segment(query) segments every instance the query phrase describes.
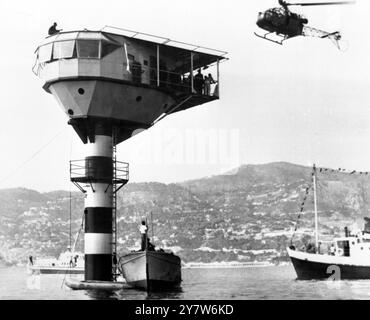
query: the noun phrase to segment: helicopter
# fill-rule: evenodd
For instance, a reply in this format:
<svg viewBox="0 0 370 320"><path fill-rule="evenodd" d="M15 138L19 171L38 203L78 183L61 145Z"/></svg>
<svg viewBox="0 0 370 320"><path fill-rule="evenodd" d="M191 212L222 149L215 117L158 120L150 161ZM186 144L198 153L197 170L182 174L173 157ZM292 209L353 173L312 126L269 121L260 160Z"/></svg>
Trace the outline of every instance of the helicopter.
<svg viewBox="0 0 370 320"><path fill-rule="evenodd" d="M279 0L280 7L272 8L258 14L257 26L269 32L261 36L255 32L255 35L261 38L281 45L288 39L298 36L312 36L322 38L330 38L337 46L340 50L339 41L341 39L341 35L339 31L332 32L328 32L307 26L308 19L302 15L293 12L289 10L289 6L316 6L333 5L354 4L355 1L320 2L300 3L288 3L283 0ZM273 39L268 35L275 33L278 38L278 40Z"/></svg>

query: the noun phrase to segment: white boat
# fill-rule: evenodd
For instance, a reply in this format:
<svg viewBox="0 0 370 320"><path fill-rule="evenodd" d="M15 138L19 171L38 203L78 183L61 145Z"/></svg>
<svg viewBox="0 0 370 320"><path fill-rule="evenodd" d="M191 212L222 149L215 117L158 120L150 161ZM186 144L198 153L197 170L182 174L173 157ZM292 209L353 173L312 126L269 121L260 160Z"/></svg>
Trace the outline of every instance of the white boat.
<svg viewBox="0 0 370 320"><path fill-rule="evenodd" d="M32 265L29 266L31 270L38 272L42 274L84 274L84 255L79 252L71 252L69 249L65 252L61 253L58 259L54 258L48 259L38 258L34 260Z"/></svg>
<svg viewBox="0 0 370 320"><path fill-rule="evenodd" d="M77 279L70 278L66 278L65 280L65 284L70 288L73 290L101 290L114 291L118 291L124 289L126 284L125 282L100 281L81 281Z"/></svg>
<svg viewBox="0 0 370 320"><path fill-rule="evenodd" d="M345 236L334 238L328 251L324 253L321 247L324 242L319 241L318 228L317 203L316 196L316 169L314 165L313 172L314 208L315 208L315 246L305 251L299 251L292 245L286 250L294 266L298 279L306 280L313 279L328 279L329 277L336 280L343 279L370 279L370 233L364 231L351 234L345 227Z"/></svg>
<svg viewBox="0 0 370 320"><path fill-rule="evenodd" d="M150 291L171 288L179 286L181 282L181 259L172 253L161 251L144 250L142 251L133 252L121 257L119 261L119 269L128 284L133 287Z"/></svg>

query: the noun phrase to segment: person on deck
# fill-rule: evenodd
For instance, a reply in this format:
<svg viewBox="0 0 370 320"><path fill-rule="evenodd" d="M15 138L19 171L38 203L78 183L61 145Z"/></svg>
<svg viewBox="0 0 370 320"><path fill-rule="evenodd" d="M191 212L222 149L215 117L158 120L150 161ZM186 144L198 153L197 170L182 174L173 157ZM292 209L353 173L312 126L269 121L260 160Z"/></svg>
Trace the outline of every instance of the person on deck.
<svg viewBox="0 0 370 320"><path fill-rule="evenodd" d="M55 27L57 27L57 23L55 21L54 24L49 28L48 32L49 36L55 35L56 34L60 32L62 30L59 30Z"/></svg>
<svg viewBox="0 0 370 320"><path fill-rule="evenodd" d="M316 253L316 248L312 243L308 243L306 248L306 252L309 253Z"/></svg>
<svg viewBox="0 0 370 320"><path fill-rule="evenodd" d="M330 247L330 255L333 255L334 257L335 253L335 248L333 243Z"/></svg>
<svg viewBox="0 0 370 320"><path fill-rule="evenodd" d="M146 225L145 220L142 220L141 224L139 228L141 235L141 251L142 251L146 250L147 244L147 229L148 229Z"/></svg>
<svg viewBox="0 0 370 320"><path fill-rule="evenodd" d="M204 95L210 95L210 81L207 75L204 78Z"/></svg>
<svg viewBox="0 0 370 320"><path fill-rule="evenodd" d="M148 246L148 251L155 251L155 245L150 242L150 238L148 236L147 240Z"/></svg>
<svg viewBox="0 0 370 320"><path fill-rule="evenodd" d="M213 96L218 97L219 97L219 90L218 83L216 83L213 93Z"/></svg>
<svg viewBox="0 0 370 320"><path fill-rule="evenodd" d="M216 83L211 74L209 72L208 76L205 76L204 81L204 94L207 95L211 95L211 84L215 84Z"/></svg>
<svg viewBox="0 0 370 320"><path fill-rule="evenodd" d="M195 91L199 94L201 94L203 93L204 79L202 73L201 74L201 70L199 67L198 72L194 77L193 82L194 80L194 87Z"/></svg>

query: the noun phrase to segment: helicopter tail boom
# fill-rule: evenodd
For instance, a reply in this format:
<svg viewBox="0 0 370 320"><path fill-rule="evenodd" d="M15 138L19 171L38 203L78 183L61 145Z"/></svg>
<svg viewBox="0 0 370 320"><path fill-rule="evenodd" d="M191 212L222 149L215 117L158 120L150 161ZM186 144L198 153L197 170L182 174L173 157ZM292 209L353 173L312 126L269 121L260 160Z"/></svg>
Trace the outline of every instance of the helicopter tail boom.
<svg viewBox="0 0 370 320"><path fill-rule="evenodd" d="M306 36L317 37L323 39L328 38L326 39L330 39L333 43L339 50L343 51L343 45L339 42L341 41L342 37L339 31L332 32L332 33L317 29L310 27L305 26L302 31L302 35Z"/></svg>

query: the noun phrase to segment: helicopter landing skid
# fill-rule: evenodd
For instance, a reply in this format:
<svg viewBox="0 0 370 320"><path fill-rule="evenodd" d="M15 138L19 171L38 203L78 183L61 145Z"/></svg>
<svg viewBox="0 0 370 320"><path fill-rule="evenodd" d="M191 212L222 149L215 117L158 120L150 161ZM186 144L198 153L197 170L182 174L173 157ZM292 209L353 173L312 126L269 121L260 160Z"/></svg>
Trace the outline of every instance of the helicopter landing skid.
<svg viewBox="0 0 370 320"><path fill-rule="evenodd" d="M287 38L283 36L277 35L278 37L282 39L282 40L279 41L271 38L270 37L266 37L270 34L275 32L270 32L265 34L265 35L262 36L258 34L255 31L254 34L258 37L275 43L278 44L282 45L283 43Z"/></svg>

